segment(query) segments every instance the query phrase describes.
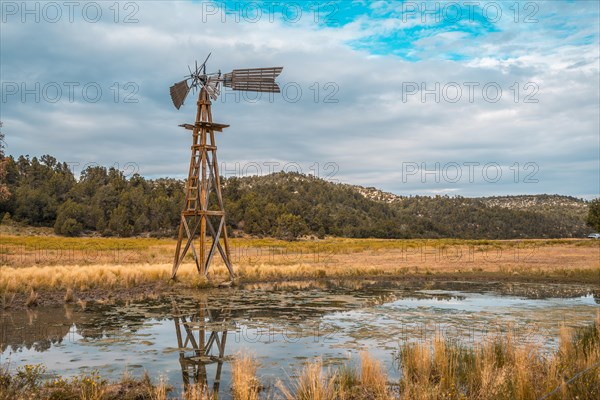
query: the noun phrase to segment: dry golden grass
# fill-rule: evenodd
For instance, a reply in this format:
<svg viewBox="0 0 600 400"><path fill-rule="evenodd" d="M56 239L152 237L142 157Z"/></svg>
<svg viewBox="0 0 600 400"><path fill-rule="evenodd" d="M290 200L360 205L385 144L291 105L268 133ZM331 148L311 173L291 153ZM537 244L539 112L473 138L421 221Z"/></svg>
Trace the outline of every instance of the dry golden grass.
<svg viewBox="0 0 600 400"><path fill-rule="evenodd" d="M0 300L2 309L6 309L10 307L12 304L16 295L17 294L13 292L11 293L7 292L3 292Z"/></svg>
<svg viewBox="0 0 600 400"><path fill-rule="evenodd" d="M46 369L42 364L17 367L16 373L11 374L5 366L0 366L0 400L62 399L69 400L79 399L86 400L110 400L133 399L167 400L170 388L162 378L157 385L153 384L147 373L140 378L131 377L126 371L119 381L111 382L104 379L96 372L88 374L83 374L69 378L55 376L50 380L46 374Z"/></svg>
<svg viewBox="0 0 600 400"><path fill-rule="evenodd" d="M160 377L158 384L150 389L149 391L149 395L151 400L167 400L168 398L169 389L170 389L165 378L164 377Z"/></svg>
<svg viewBox="0 0 600 400"><path fill-rule="evenodd" d="M278 382L277 386L281 391L284 397L288 400L336 400L337 396L335 384L336 378L336 374L323 374L323 367L321 359L318 359L313 362L306 365L301 372L293 388L289 388L281 382Z"/></svg>
<svg viewBox="0 0 600 400"><path fill-rule="evenodd" d="M387 400L391 398L388 388L387 376L380 362L372 358L367 352L363 351L360 355L361 362L360 375L360 385L363 397L370 398L376 400Z"/></svg>
<svg viewBox="0 0 600 400"><path fill-rule="evenodd" d="M313 362L305 365L296 381L292 383L291 389L280 381L276 385L286 400L310 400L314 399L321 400L357 400L361 399L368 400L389 400L393 398L388 387L387 376L379 361L375 360L366 352L362 352L360 356L361 362L360 372L351 367L345 366L336 371L324 373L321 359L317 359Z"/></svg>
<svg viewBox="0 0 600 400"><path fill-rule="evenodd" d="M84 291L99 288L111 289L124 288L130 288L153 282L168 282L171 276L172 265L168 264L156 265L104 265L28 267L21 268L3 267L0 276L0 293L25 293L30 292L32 288L36 291L53 290L67 291L71 290ZM195 266L185 265L178 271L178 279L187 285L199 287L206 285L206 281L197 274ZM225 267L216 267L212 275L218 280L227 276ZM68 292L65 296L65 302L68 298Z"/></svg>
<svg viewBox="0 0 600 400"><path fill-rule="evenodd" d="M64 297L64 301L65 303L69 303L73 302L74 298L74 296L72 288L68 287Z"/></svg>
<svg viewBox="0 0 600 400"><path fill-rule="evenodd" d="M184 391L182 396L182 400L213 400L214 398L210 392L206 384L207 383L199 382L198 383L190 384Z"/></svg>
<svg viewBox="0 0 600 400"><path fill-rule="evenodd" d="M25 304L26 304L27 307L31 307L37 305L38 299L38 295L33 288L32 288L28 297Z"/></svg>
<svg viewBox="0 0 600 400"><path fill-rule="evenodd" d="M258 363L253 358L245 354L239 355L241 356L236 357L232 364L232 394L234 400L259 400L260 383L255 375L258 367Z"/></svg>
<svg viewBox="0 0 600 400"><path fill-rule="evenodd" d="M468 349L438 340L432 342L409 345L402 349L400 357L402 376L400 388L401 399L433 400L442 398L459 399L539 399L549 394L548 399L576 398L581 399L596 399L600 397L600 313L595 324L588 328L578 330L576 334L571 330L564 328L561 333L559 350L554 354L545 354L539 347L529 344L519 346L511 336L484 342L474 349ZM567 384L567 380L584 371L587 372Z"/></svg>
<svg viewBox="0 0 600 400"><path fill-rule="evenodd" d="M358 253L377 256L393 254L395 262L403 262L411 265L445 261L457 263L482 262L536 261L540 249L555 248L582 249L577 254L584 255L592 250L600 251L600 241L564 239L542 240L468 240L446 239L423 240L329 238L322 240L306 240L291 242L274 239L257 239L235 238L230 241L232 258L236 264L249 265L271 264L278 265L337 262L340 258ZM0 229L0 263L9 266L58 265L123 264L159 264L172 262L176 241L171 239L133 238L70 238L54 236L21 236L2 234Z"/></svg>
<svg viewBox="0 0 600 400"><path fill-rule="evenodd" d="M464 279L487 277L494 279L505 277L516 280L521 278L567 280L585 282L600 282L600 241L584 240L469 241L463 240L387 240L330 238L325 240L290 242L271 239L232 239L232 258L238 277L245 282L278 281L298 279L351 278L370 276L425 276L438 274L457 275ZM67 238L52 236L4 236L0 237L0 293L27 293L33 288L37 290L83 291L99 288L128 288L155 282L167 282L170 277L175 241L168 239ZM198 277L189 254L178 275L180 281L192 286L201 287L208 284ZM227 272L217 256L210 272L213 282L228 280Z"/></svg>

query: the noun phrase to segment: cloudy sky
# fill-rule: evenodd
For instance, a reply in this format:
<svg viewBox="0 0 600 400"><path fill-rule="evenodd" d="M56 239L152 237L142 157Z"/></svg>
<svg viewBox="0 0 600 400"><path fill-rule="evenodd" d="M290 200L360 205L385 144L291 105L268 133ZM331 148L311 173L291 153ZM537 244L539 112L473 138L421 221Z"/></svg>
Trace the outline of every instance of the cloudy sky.
<svg viewBox="0 0 600 400"><path fill-rule="evenodd" d="M177 125L193 121L196 103L190 99L178 112L170 102L169 87L188 73L188 66L212 53L207 69L211 71L273 66L285 67L278 81L283 93L274 96L225 92L213 105L213 119L232 126L217 137L223 175L264 174L274 170L301 171L335 181L376 187L398 194L484 196L511 194L556 193L588 198L600 195L600 88L599 1L472 1L458 2L388 1L237 2L175 1L19 2L1 0L0 33L0 118L3 122L8 154L38 156L48 153L71 164L76 174L87 164L118 166L128 174L135 172L147 177L182 177L188 172L190 134Z"/></svg>

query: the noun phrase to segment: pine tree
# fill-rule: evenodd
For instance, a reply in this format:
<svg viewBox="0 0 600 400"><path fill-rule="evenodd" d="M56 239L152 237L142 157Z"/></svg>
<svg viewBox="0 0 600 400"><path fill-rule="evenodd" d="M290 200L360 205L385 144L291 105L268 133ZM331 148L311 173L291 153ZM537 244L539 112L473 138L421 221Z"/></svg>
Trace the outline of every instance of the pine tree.
<svg viewBox="0 0 600 400"><path fill-rule="evenodd" d="M597 198L589 203L589 208L587 220L587 225L589 226L597 232L600 232L600 198Z"/></svg>
<svg viewBox="0 0 600 400"><path fill-rule="evenodd" d="M7 161L5 158L4 148L5 150L4 134L0 131L0 202L4 202L10 197L11 193L10 193L6 179L7 175ZM2 128L2 121L0 121L0 129Z"/></svg>

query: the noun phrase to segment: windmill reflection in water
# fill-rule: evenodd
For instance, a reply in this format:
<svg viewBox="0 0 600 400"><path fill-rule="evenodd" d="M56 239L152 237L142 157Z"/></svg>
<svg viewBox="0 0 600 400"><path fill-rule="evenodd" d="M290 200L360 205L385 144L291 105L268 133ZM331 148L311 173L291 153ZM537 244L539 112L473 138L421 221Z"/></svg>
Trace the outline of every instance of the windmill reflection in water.
<svg viewBox="0 0 600 400"><path fill-rule="evenodd" d="M209 309L207 299L205 298L199 301L199 310L192 315L181 312L175 301L173 301L173 320L175 325L183 383L186 391L193 390L191 385L195 385L197 390L204 390L210 398L217 399L219 391L223 364L232 358L225 356L225 350L230 320L231 309L227 307L219 309ZM216 364L214 378L208 374L207 366ZM212 380L212 389L210 389L210 380Z"/></svg>

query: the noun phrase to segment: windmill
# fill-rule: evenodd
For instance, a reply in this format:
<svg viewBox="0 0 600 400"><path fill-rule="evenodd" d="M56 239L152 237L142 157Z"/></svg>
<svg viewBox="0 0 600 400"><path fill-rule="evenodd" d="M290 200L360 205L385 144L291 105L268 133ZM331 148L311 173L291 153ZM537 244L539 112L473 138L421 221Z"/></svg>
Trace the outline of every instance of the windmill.
<svg viewBox="0 0 600 400"><path fill-rule="evenodd" d="M216 251L220 254L232 280L234 275L229 248L225 216L216 151L215 132L221 132L230 125L212 122L211 99L216 100L220 93L221 86L238 91L246 91L279 93L280 89L275 80L284 68L280 67L245 69L236 69L229 73L222 74L220 70L214 73L206 73L206 64L211 54L205 60L199 67L196 62L193 72L188 66L190 74L170 88L171 98L175 107L179 110L192 90L199 90L195 124L182 124L181 127L192 131L192 151L186 187L185 203L181 215L179 231L172 272L172 279L176 278L177 271L187 253L191 249L198 273L207 277L209 268ZM199 232L199 247L197 252L193 241ZM208 235L212 240L209 244Z"/></svg>

